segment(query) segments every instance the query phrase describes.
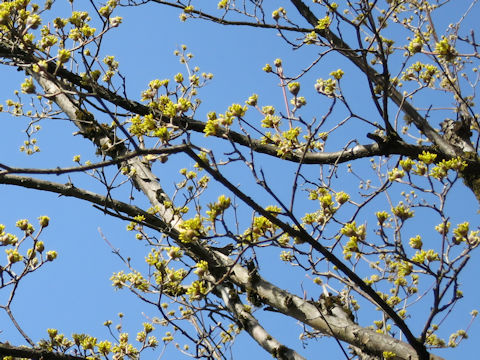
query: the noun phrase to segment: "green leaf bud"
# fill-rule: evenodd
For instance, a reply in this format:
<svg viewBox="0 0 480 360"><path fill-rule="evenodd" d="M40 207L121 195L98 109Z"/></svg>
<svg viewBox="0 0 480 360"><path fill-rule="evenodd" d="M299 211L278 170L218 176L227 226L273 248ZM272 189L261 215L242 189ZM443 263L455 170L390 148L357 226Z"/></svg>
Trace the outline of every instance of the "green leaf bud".
<svg viewBox="0 0 480 360"><path fill-rule="evenodd" d="M263 68L262 70L268 73L272 72L272 68L270 64L266 64Z"/></svg>
<svg viewBox="0 0 480 360"><path fill-rule="evenodd" d="M47 262L48 261L52 261L56 259L58 255L57 256L57 252L52 250L53 251L48 251L46 255Z"/></svg>
<svg viewBox="0 0 480 360"><path fill-rule="evenodd" d="M292 82L288 84L288 90L295 96L299 93L300 87L300 83L298 82Z"/></svg>
<svg viewBox="0 0 480 360"><path fill-rule="evenodd" d="M50 218L47 216L40 216L38 219L41 227L47 227L49 224Z"/></svg>
<svg viewBox="0 0 480 360"><path fill-rule="evenodd" d="M256 94L252 94L254 95L250 96L246 102L247 105L252 106L256 106L257 104L258 99L258 95Z"/></svg>

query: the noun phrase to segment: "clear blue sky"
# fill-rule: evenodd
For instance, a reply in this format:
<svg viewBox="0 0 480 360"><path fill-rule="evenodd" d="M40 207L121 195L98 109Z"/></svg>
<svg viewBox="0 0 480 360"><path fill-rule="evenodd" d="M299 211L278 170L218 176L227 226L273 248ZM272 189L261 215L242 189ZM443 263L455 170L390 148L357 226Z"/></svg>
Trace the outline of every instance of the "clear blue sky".
<svg viewBox="0 0 480 360"><path fill-rule="evenodd" d="M109 337L102 324L105 320L117 321L116 314L124 311L125 330L134 334L145 320L158 315L126 291L114 292L109 279L112 273L125 268L100 236L98 228L115 247L132 257L134 263L140 266L149 249L134 238L134 234L125 231L125 222L105 216L85 202L30 190L0 185L0 221L13 233L15 220L28 217L35 225L37 216L49 215L52 223L42 235L47 248L58 250L59 258L24 281L18 291L13 310L24 330L36 341L46 336L46 328L55 328L69 336L75 332L86 332L101 339ZM292 74L309 65L316 55L311 48L292 51L274 31L227 27L201 21L179 22L179 11L156 5L118 10L118 15L123 16L123 24L105 37L102 55L115 55L120 64L121 73L126 76L128 95L137 100L150 80L168 78L185 69L172 53L184 43L194 55L192 65L198 65L202 71L214 73L214 80L199 94L203 102L197 117L203 121L208 111L224 112L231 103L242 103L253 93L259 93L261 103L275 105L283 111L282 95L276 79L260 70L266 63L282 57L286 71ZM41 152L31 157L16 151L25 138L22 132L26 124L25 120L11 118L8 114L0 114L3 131L0 147L0 162L13 166L46 167L71 166L73 155L82 154L82 160L96 160L93 146L81 138L70 136L76 129L66 121L42 121L42 130L38 136ZM307 358L317 358L320 353L327 358L343 358L333 341L324 339L312 342L304 350L297 339L301 329L294 321L287 322L278 315L264 314L259 310L258 317L267 319L267 329ZM321 116L329 105L327 101L314 93L313 85L316 78L326 78L330 72L341 67L354 78L359 75L338 56L332 55L302 80L302 95L306 96L309 106L305 116ZM456 313L448 319L452 332L467 325L470 311L479 307L480 291L478 287L478 259L472 259L461 280L465 297L454 309ZM301 283L310 287L311 279L273 260L270 267L265 264L261 270L265 277L282 286L276 274L282 270L282 280L291 291L302 295ZM473 224L478 225L477 203L471 193L459 186L452 202L452 225L471 219ZM290 185L294 167L278 168L278 162L266 162L263 166L269 179L283 197L288 198L289 193L283 190ZM476 342L480 337L480 325L475 322L470 331L471 339L463 342L458 349L435 352L446 358L473 358L477 352ZM11 98L13 90L18 88L24 77L13 68L1 66L0 100ZM367 92L360 85L345 87L345 92L364 116L376 116L372 109L362 107L365 103L370 104ZM238 359L254 353L257 359L271 357L242 335L232 350ZM4 313L0 311L0 340L18 344L22 341ZM163 185L170 189L174 180L163 174L194 165L191 161L180 158L158 170ZM74 184L102 193L102 188L85 176L73 177ZM232 173L232 178L252 194L258 193L241 175ZM344 186L352 191L358 186L353 177L342 175L345 181L337 185L337 190ZM417 220L418 232L424 231L425 223L434 222L433 218ZM67 176L49 177L52 181L67 182ZM365 214L362 218L374 228L374 221ZM157 359L159 354L147 352L145 358ZM372 318L360 318L360 324L368 325ZM176 358L178 353L173 349L165 358ZM264 206L272 202L263 196L259 200ZM161 339L164 330L159 326L155 334ZM359 132L359 143L370 142ZM364 162L353 167L363 173ZM346 137L359 130L348 128ZM311 166L308 171L318 172L318 166ZM74 6L80 11L82 2L77 1ZM58 16L66 16L58 5ZM465 26L475 26L472 19ZM407 321L414 327L415 318ZM0 301L5 296L0 290Z"/></svg>

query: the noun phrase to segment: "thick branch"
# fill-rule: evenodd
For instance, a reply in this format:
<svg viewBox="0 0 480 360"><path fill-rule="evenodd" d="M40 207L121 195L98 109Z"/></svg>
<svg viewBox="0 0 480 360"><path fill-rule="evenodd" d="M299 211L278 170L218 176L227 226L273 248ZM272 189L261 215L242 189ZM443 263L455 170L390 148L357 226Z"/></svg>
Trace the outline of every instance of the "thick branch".
<svg viewBox="0 0 480 360"><path fill-rule="evenodd" d="M159 155L168 155L185 151L186 145L178 145L166 148L158 149L146 149L144 150L140 149L136 151L130 152L122 156L117 157L113 159L87 165L73 166L75 167L41 169L37 168L17 168L8 166L4 164L0 163L0 168L5 170L0 171L0 175L7 174L52 174L59 175L69 173L89 171L89 170L102 168L113 165L117 165L134 158L144 155L154 154Z"/></svg>
<svg viewBox="0 0 480 360"><path fill-rule="evenodd" d="M15 358L23 358L35 360L85 360L84 357L75 356L61 353L29 348L23 347L18 347L14 346L4 343L0 343L0 358L3 358L3 356L11 356Z"/></svg>
<svg viewBox="0 0 480 360"><path fill-rule="evenodd" d="M274 289L276 294L285 294L284 296L271 298L268 303L287 315L293 316L326 334L334 336L362 348L368 348L370 352L375 353L379 351L378 343L371 341L366 345L359 341L359 333L378 338L379 335L372 331L358 327L351 327L345 323L340 323L340 326L331 326L339 321L337 317L330 316L328 321L328 316L320 317L318 309L313 305L308 305L303 299L301 305L309 307L309 314L297 310L292 314L283 311L285 307L286 292L269 283L264 282L263 287L255 290L268 296ZM160 186L158 178L152 173L150 169L136 157L127 161L128 166L132 167L135 171L132 181L147 197L152 205L160 209L159 215L179 245L185 248L186 244L182 243L175 234L182 229L178 226L183 222L181 218L172 212L170 207L165 207L164 203L168 198ZM88 135L99 148L105 148L105 144L113 145L110 134L99 131L92 131L91 128L102 128L92 117L85 121L77 118L81 110L73 99L68 97L63 89L53 81L49 79L45 75L34 73L33 75L44 89L46 93L52 97L65 114L70 117L82 132L88 131ZM383 334L383 350L394 352L404 359L413 358L412 348L408 345ZM196 244L191 244L187 248L194 258L207 259L209 264L216 264L209 249ZM248 271L236 264L232 279L239 285L245 287L249 285ZM114 146L110 152L110 156L124 156L128 153L121 143ZM219 276L222 276L232 261L228 258L221 262L223 270ZM386 349L387 344L396 344L392 348ZM396 314L392 312L392 319L399 318ZM247 275L243 277L237 277L242 273ZM196 159L198 163L203 163L200 159ZM254 203L254 209L260 206ZM333 334L331 329L338 329ZM272 217L267 213L267 218ZM356 328L357 332L351 332ZM223 259L221 256L216 259ZM264 212L262 207L260 212ZM208 164L204 165L208 168Z"/></svg>
<svg viewBox="0 0 480 360"><path fill-rule="evenodd" d="M377 333L353 323L344 317L340 317L329 314L321 314L319 309L316 305L286 291L257 276L255 284L255 290L263 301L285 315L294 318L323 333L337 338L364 350L369 353L381 354L382 351L391 351L398 355L397 359L406 359L413 360L418 359L414 350L410 345L386 335ZM165 222L135 206L116 200L108 199L104 196L74 187L70 184L63 184L15 175L0 175L0 184L9 184L39 190L47 191L84 200L115 211L119 211L133 217L137 215L146 216L143 225L167 234L186 250L188 254L197 260L206 260L212 267L212 273L219 272L215 277L219 279L233 266L231 273L233 282L242 287L252 286L249 271L240 265L234 265L234 261L227 256L210 248L200 247L194 243L187 245L181 242L178 237L178 231L170 228ZM264 330L256 324L254 319L248 319L251 327L257 331ZM262 333L255 332L260 345L263 347L262 342L263 337ZM267 351L271 350L276 342L269 342ZM431 355L431 360L443 360L439 356ZM220 291L229 291L220 287Z"/></svg>
<svg viewBox="0 0 480 360"><path fill-rule="evenodd" d="M281 289L259 278L255 284L255 290L265 302L288 316L292 316L322 332L353 344L372 353L379 354L383 351L392 351L401 359L417 359L414 349L409 345L386 335L378 334L372 330L365 329L342 318L328 314L321 316L320 311L316 306ZM160 209L159 214L162 220L163 232L171 235L174 240L184 248L188 249L193 258L208 259L213 272L219 271L219 279L233 263L231 259L217 252L212 252L210 248L195 244L187 245L178 240L178 233L182 219L174 213L170 207L165 207L164 203L168 198L161 187L158 178L137 158L133 158L126 161L126 165L131 167L135 170L132 179L134 183L147 197L152 205ZM121 143L115 144L115 138L106 131L102 131L98 123L90 116L85 117L86 112L82 110L76 100L67 95L65 89L48 74L42 73L31 73L45 91L57 104L61 109L97 147L101 149L114 158L127 155L128 151ZM251 282L248 270L236 264L232 273L232 280L238 285L245 287ZM190 129L191 121L186 119L179 119L185 122L185 127ZM0 176L0 180L13 179L10 175ZM246 146L252 146L249 138ZM220 265L216 270L215 263ZM286 304L294 304L291 308ZM258 205L252 207L257 210ZM394 320L396 314L392 313ZM289 227L289 233L293 230Z"/></svg>
<svg viewBox="0 0 480 360"><path fill-rule="evenodd" d="M143 215L151 228L164 233L170 235L172 231L171 227L159 218L152 215L140 208L93 192L75 187L74 184L65 184L24 176L0 174L0 184L13 185L36 190L52 192L67 197L72 197L86 201L92 204L97 204L101 208L110 209L114 211L126 214L132 218L138 215Z"/></svg>
<svg viewBox="0 0 480 360"><path fill-rule="evenodd" d="M368 157L386 155L402 155L415 158L424 151L437 152L430 147L413 145L400 141L390 143L386 146L381 146L376 143L356 146L348 149L331 152L323 152L319 153L311 152L304 154L297 152L286 154L283 159L294 162L301 162L307 164L338 164ZM163 116L159 111L154 111L149 107L135 101L123 97L95 83L95 89L90 86L79 76L63 68L57 69L52 62L49 66L49 77L54 72L61 78L66 80L92 94L94 93L101 98L127 111L144 116L151 113L161 120ZM277 152L277 146L263 143L259 140L249 137L235 131L220 127L215 137L227 138L236 143L250 148L254 151L276 157L280 157ZM173 117L172 123L182 129L203 133L206 123L186 117ZM4 44L0 44L0 56L21 60L21 62L35 62L39 60L16 49L14 50Z"/></svg>
<svg viewBox="0 0 480 360"><path fill-rule="evenodd" d="M445 157L452 157L465 155L461 149L453 145L438 133L428 122L425 118L421 116L411 103L407 101L401 93L392 86L388 89L383 90L388 91L388 95L393 102L410 118L420 132L424 134L440 151ZM383 88L384 84L384 78L372 68L353 50L341 39L328 29L323 30L315 30L319 35L328 40L334 49L335 49L356 65L363 73L367 75L368 79ZM480 204L480 178L478 155L475 153L474 159L469 165L463 174L464 182L473 192ZM305 4L302 0L290 0L307 22L314 27L318 24L318 19ZM467 153L467 156L463 156L464 159L472 159L472 155Z"/></svg>
<svg viewBox="0 0 480 360"><path fill-rule="evenodd" d="M178 231L173 230L160 219L150 214L135 206L116 200L85 190L77 188L70 184L62 184L49 181L14 175L0 175L0 184L14 185L37 190L52 192L65 196L77 198L102 207L127 214L131 218L137 215L144 215L145 221L141 224L168 235L182 245L178 237ZM284 346L274 338L259 324L258 320L245 310L244 306L240 301L237 296L233 296L226 286L219 286L219 291L226 305L254 340L267 351L273 355L281 349L286 359L293 360L304 360L304 358L294 351ZM211 249L204 249L194 246L187 249L189 256L198 259L208 260L211 264L219 262L213 258ZM217 282L219 278L214 278L211 282ZM203 257L199 257L199 253L203 253ZM230 263L234 262L229 258Z"/></svg>
<svg viewBox="0 0 480 360"><path fill-rule="evenodd" d="M186 153L202 166L206 171L254 210L263 216L293 237L298 237L310 244L313 248L319 252L357 285L375 301L380 308L388 314L405 335L411 346L418 351L419 359L428 359L428 354L423 344L419 343L403 320L398 315L382 298L355 273L333 254L303 230L295 230L289 225L283 222L261 207L252 199L246 195L224 177L217 171L212 168L195 154L191 149L187 149ZM346 332L351 331L354 327L351 328L347 325L342 325L340 329L339 333L331 334L338 338L351 343L352 337L347 336ZM322 331L330 335L332 322L328 321ZM273 306L282 312L289 308L285 305L277 303ZM299 314L289 314L310 325L308 321L314 318L298 318ZM282 300L287 298L286 292L275 287L275 289L283 293ZM239 272L235 269L233 273L238 276ZM319 323L325 323L323 316ZM365 329L361 329L362 333L369 332ZM375 353L375 348L370 350ZM270 288L266 284L265 288ZM267 294L272 293L267 290ZM274 298L278 297L272 294ZM338 317L334 322L338 321ZM398 354L396 351L392 351Z"/></svg>
<svg viewBox="0 0 480 360"><path fill-rule="evenodd" d="M126 164L135 170L131 178L137 188L141 190L147 197L152 205L157 209L165 230L160 230L175 240L182 248L186 249L189 255L194 259L211 258L211 249L205 247L197 243L187 245L179 239L182 221L181 217L174 213L172 208L164 205L169 200L168 196L163 190L158 179L145 164L135 157L126 161ZM112 137L107 133L103 133L100 131L91 131L92 126L96 129L101 129L101 127L93 118L89 118L87 123L78 120L78 113L82 111L74 100L65 95L65 91L53 81L49 79L44 75L35 73L33 75L47 93L52 96L57 104L74 122L84 134L88 130L87 136L95 143L98 148L103 149L107 143L111 148L109 155L114 158L128 155L127 150L122 143L116 145L110 142ZM252 333L254 339L263 347L270 352L272 343L263 341L258 332L260 328L265 332L262 327L258 327L258 323L254 324L255 319L252 316L248 321L257 332ZM299 360L302 358L294 351L285 352L286 359L293 360ZM223 284L217 285L219 291L226 291ZM275 339L274 344L279 344ZM219 277L214 282L218 282ZM87 125L91 127L86 129Z"/></svg>
<svg viewBox="0 0 480 360"><path fill-rule="evenodd" d="M294 162L302 162L306 164L338 164L362 158L381 155L391 155L395 154L409 156L415 158L424 151L435 151L425 146L417 146L398 141L399 142L388 144L390 146L382 147L377 144L358 145L349 149L332 152L324 152L320 153L310 152L304 154L297 152L286 154L283 159ZM153 110L149 107L135 101L122 97L100 85L95 84L95 90L90 86L85 84L81 77L62 68L56 71L58 76L69 81L73 84L89 92L94 92L100 97L122 108L127 111L144 116L153 113L157 118L162 119L163 115L159 111ZM266 144L261 141L220 126L215 136L221 138L226 138L240 145L246 146L256 152L265 154L279 158L277 146ZM175 117L171 119L173 125L177 126L182 129L203 133L206 125L204 122L183 116L184 117Z"/></svg>
<svg viewBox="0 0 480 360"><path fill-rule="evenodd" d="M206 19L223 25L238 26L244 26L273 29L280 29L286 31L302 32L303 33L314 31L324 38L329 41L333 48L342 54L355 64L358 68L368 76L370 81L383 87L384 83L383 77L375 70L363 61L362 57L357 54L350 46L328 29L323 30L315 29L318 24L318 19L304 2L300 0L291 0L292 4L296 7L299 12L312 27L312 29L307 29L292 27L284 27L277 25L264 24L253 22L248 22L230 21L220 18L215 17L197 10L193 10L194 13ZM418 112L403 96L402 94L392 87L388 91L388 95L396 105L404 111L412 120L415 125L421 132L427 136L429 140L439 148L445 156L450 157L456 156L458 152L456 148L447 142ZM152 0L159 4L171 6L182 9L186 6L182 5L160 0Z"/></svg>
<svg viewBox="0 0 480 360"><path fill-rule="evenodd" d="M442 138L440 134L434 129L430 125L406 99L395 88L391 87L390 89L384 89L384 91L389 91L389 96L394 102L400 108L412 119L412 121L421 132L426 135L433 144L437 145L446 156L455 156L457 152L455 148ZM317 33L329 41L333 48L337 50L351 61L363 72L369 77L369 81L371 81L378 85L383 87L384 83L383 77L375 70L366 64L361 57L353 50L341 39L328 29L323 30L316 30ZM304 2L300 0L291 0L292 3L308 23L314 27L318 25L318 19Z"/></svg>
<svg viewBox="0 0 480 360"><path fill-rule="evenodd" d="M261 346L275 358L281 359L302 360L306 359L293 350L284 346L261 326L257 319L248 311L245 308L236 294L233 289L229 289L225 286L220 288L221 296L225 304L230 311L241 324L244 330L248 332L251 337Z"/></svg>

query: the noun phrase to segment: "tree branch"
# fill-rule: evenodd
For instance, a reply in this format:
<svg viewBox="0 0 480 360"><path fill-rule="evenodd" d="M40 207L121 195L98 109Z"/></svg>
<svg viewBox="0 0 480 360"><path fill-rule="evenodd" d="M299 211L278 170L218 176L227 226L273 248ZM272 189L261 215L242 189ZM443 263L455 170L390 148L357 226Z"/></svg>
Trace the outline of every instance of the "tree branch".
<svg viewBox="0 0 480 360"><path fill-rule="evenodd" d="M112 165L117 165L134 158L144 155L154 154L159 155L168 155L183 152L187 146L185 145L177 145L165 148L157 149L141 149L132 152L128 152L127 154L113 159L85 165L71 167L61 168L60 167L47 169L31 168L17 168L8 166L4 164L0 163L0 167L6 170L0 171L0 175L7 174L53 174L58 175L77 172L82 172L94 169L103 168Z"/></svg>
<svg viewBox="0 0 480 360"><path fill-rule="evenodd" d="M321 314L317 306L270 283L260 276L256 276L255 290L264 302L285 315L290 316L323 333L337 338L364 350L369 353L379 353L380 349L394 352L401 359L417 360L416 351L409 345L391 337L360 326L344 318L328 314ZM160 219L135 206L97 194L77 188L69 184L62 184L28 177L13 175L0 175L0 184L9 184L37 190L47 191L84 200L113 210L122 212L130 216L143 215L145 220L142 224L169 236L191 256L195 259L207 261L211 267L211 271L217 280L222 278L228 270L234 283L244 288L250 285L251 278L248 270L234 262L231 258L209 247L202 247L197 244L184 244L179 239L179 233ZM256 323L254 319L249 319L252 329L261 330ZM442 360L441 357L431 354L431 360ZM274 348L275 342L270 342L269 348ZM264 335L256 335L261 340Z"/></svg>
<svg viewBox="0 0 480 360"><path fill-rule="evenodd" d="M440 149L445 156L453 157L457 155L457 149L450 144L433 128L430 125L425 118L421 116L415 108L404 98L402 94L392 87L383 91L388 91L388 95L397 106L407 114L420 132L424 134L435 145ZM358 67L361 71L367 75L368 79L378 85L383 87L384 83L384 78L377 71L366 64L363 60L350 46L328 29L323 30L315 29L316 33L329 41L333 48L342 54ZM300 0L291 0L292 4L296 7L298 11L307 22L314 27L318 25L318 19L304 2Z"/></svg>
<svg viewBox="0 0 480 360"><path fill-rule="evenodd" d="M135 170L131 178L134 183L147 197L152 205L157 208L161 219L154 218L156 223L160 219L161 225L160 231L175 240L177 244L184 248L193 259L207 259L208 263L213 265L212 258L212 250L196 242L192 244L186 244L180 240L179 235L183 221L180 216L175 213L171 207L167 207L163 204L169 200L168 195L164 192L160 185L159 180L151 171L148 167L137 158L131 158L125 162ZM52 95L58 105L74 122L83 133L86 125L83 121L78 121L78 112L81 110L74 100L65 95L64 89L62 89L60 84L56 84L51 80L40 74L33 73L33 75L47 93ZM92 131L91 127L98 128L102 127L95 121L93 117L89 117L88 122L89 129L88 130L89 138L101 149L105 149L104 145L108 143L112 137L107 134L100 131ZM275 340L272 342L266 342L260 337L258 332L261 328L252 316L248 322L251 326L251 329L256 330L252 335L257 342L269 352L273 351L271 346L275 344L280 344ZM117 157L124 157L128 155L127 150L121 142L117 145L112 144L111 149L107 153L115 159ZM300 360L301 356L290 350L283 355L289 355L288 359L295 360ZM99 201L100 197L90 194L75 192L76 195L81 195L90 199ZM219 291L223 291L224 285L217 285ZM215 284L221 277L221 275L213 280ZM10 178L9 174L3 177ZM183 150L186 151L185 145ZM148 219L152 218L151 214ZM286 348L282 344L282 348ZM58 190L54 188L49 189ZM269 334L268 336L273 339Z"/></svg>
<svg viewBox="0 0 480 360"><path fill-rule="evenodd" d="M11 356L15 358L25 358L35 360L84 360L87 358L83 357L75 356L56 352L30 348L13 346L7 343L0 343L0 358L3 358L3 356Z"/></svg>
<svg viewBox="0 0 480 360"><path fill-rule="evenodd" d="M220 288L221 297L227 307L230 311L240 323L245 331L263 348L275 358L280 359L304 360L306 359L293 350L283 345L262 327L258 321L250 312L246 310L244 305L241 302L238 296L233 289L228 289L225 285Z"/></svg>
<svg viewBox="0 0 480 360"><path fill-rule="evenodd" d="M337 164L347 162L366 157L396 154L415 158L424 151L435 153L439 152L431 147L408 144L403 141L395 141L383 147L376 143L372 144L360 145L344 150L317 153L313 152L302 153L298 152L286 154L282 159L298 163L313 164ZM157 118L162 119L163 115L159 111L153 110L147 106L132 100L124 98L100 85L95 84L94 88L90 85L86 84L83 78L63 68L57 69L53 63L49 63L48 76L52 77L54 72L60 77L83 89L128 111L142 116L153 114ZM232 130L220 127L215 136L221 138L228 138L236 143L248 147L254 151L279 158L276 146L263 143L259 140L244 135ZM207 123L185 117L173 117L172 124L182 129L203 133ZM11 49L4 44L0 44L0 56L36 62L40 59L35 59L17 49ZM78 94L82 97L87 94Z"/></svg>
<svg viewBox="0 0 480 360"><path fill-rule="evenodd" d="M132 218L138 215L143 215L148 226L171 236L172 232L172 228L159 218L154 216L140 208L105 196L82 189L76 187L72 184L65 184L24 176L0 174L0 184L11 185L37 190L50 192L58 194L62 196L71 197L87 201L92 204L96 204L103 208L107 208L117 212L125 213Z"/></svg>
<svg viewBox="0 0 480 360"><path fill-rule="evenodd" d="M293 237L298 237L310 244L313 248L319 252L349 278L367 294L372 298L375 302L396 324L405 335L409 343L416 351L420 360L428 360L429 356L424 345L417 340L403 320L382 298L355 273L333 254L313 238L304 230L296 230L273 215L260 206L252 199L246 195L230 182L221 174L200 158L189 148L185 152L219 182L249 206L274 224ZM273 306L283 312L282 306L278 307L278 303ZM349 342L337 334L334 335L340 339ZM300 320L304 322L309 318ZM282 298L287 298L286 293ZM325 333L331 333L328 329ZM328 322L329 326L332 323Z"/></svg>
<svg viewBox="0 0 480 360"><path fill-rule="evenodd" d="M333 48L349 59L352 62L364 73L368 76L369 80L380 86L384 86L384 77L363 61L362 57L357 54L350 46L328 29L323 30L315 29L318 23L318 19L304 2L300 0L290 0L297 9L301 15L312 27L312 29L307 29L292 27L286 27L278 25L273 25L249 22L230 21L209 15L200 11L194 10L192 12L206 19L223 25L236 26L244 26L293 31L305 33L313 31L330 42ZM388 95L396 105L410 117L415 125L432 143L438 147L445 156L452 157L458 155L458 150L444 139L418 112L395 88L392 87L384 91L389 91ZM176 4L159 0L153 0L153 2L178 8L183 10L185 5Z"/></svg>
<svg viewBox="0 0 480 360"><path fill-rule="evenodd" d="M402 359L417 359L416 353L412 346L386 335L380 334L351 323L345 319L330 315L320 316L319 310L315 305L301 299L267 282L260 278L256 283L255 289L264 301L286 315L294 317L320 331L364 349L371 353L381 354L381 351L392 351ZM234 262L224 255L209 248L196 243L186 244L179 240L178 233L181 229L182 219L175 213L171 207L167 207L163 204L169 200L162 188L157 177L152 173L150 169L137 158L133 158L126 161L126 165L135 169L134 174L131 178L134 183L147 197L152 205L158 208L162 224L169 232L161 231L170 236L195 259L206 259L212 272L217 274L219 280ZM43 88L47 95L51 97L66 115L71 119L84 135L88 138L100 149L113 158L127 155L128 151L122 143L115 143L115 137L97 123L92 115L81 109L77 102L68 93L61 83L56 81L50 74L41 72L37 73L30 73ZM236 264L230 278L239 286L246 287L251 283L249 272L244 268ZM403 320L398 321L398 316L394 311L392 317L400 327L412 344L416 341L407 328L401 326ZM271 218L271 214L266 212L255 203L247 204L266 217ZM291 234L297 233L287 225L282 222L280 228L284 228ZM199 164L204 163L187 147L187 154L193 154ZM328 259L333 260L332 255L322 247L315 249L329 253ZM4 181L11 179L11 175L2 175ZM297 235L307 238L311 241L308 235L301 233ZM387 305L384 309L387 313L392 311ZM378 296L374 291L372 298L377 300ZM346 267L337 259L341 265L340 269ZM366 285L360 280L356 280L360 284ZM290 308L286 303L295 305ZM356 279L350 273L349 277ZM218 269L215 264L221 265ZM273 223L278 223L274 218ZM381 306L382 302L376 301ZM208 169L208 163L204 167ZM213 177L218 178L217 174Z"/></svg>

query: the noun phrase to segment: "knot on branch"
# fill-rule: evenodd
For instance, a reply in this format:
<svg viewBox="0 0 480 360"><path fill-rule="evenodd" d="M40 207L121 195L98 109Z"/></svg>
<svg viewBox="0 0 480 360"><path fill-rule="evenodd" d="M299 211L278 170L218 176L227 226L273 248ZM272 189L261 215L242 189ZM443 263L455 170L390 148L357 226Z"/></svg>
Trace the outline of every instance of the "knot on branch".
<svg viewBox="0 0 480 360"><path fill-rule="evenodd" d="M251 259L247 264L247 268L249 272L249 276L246 290L247 292L247 298L250 303L255 306L258 307L262 306L262 300L260 296L256 290L256 285L260 279L257 268Z"/></svg>
<svg viewBox="0 0 480 360"><path fill-rule="evenodd" d="M325 311L328 315L332 315L349 321L354 321L354 317L352 312L346 303L345 303L343 298L339 295L326 294L322 293L320 296L318 301L316 305L320 311Z"/></svg>
<svg viewBox="0 0 480 360"><path fill-rule="evenodd" d="M398 145L399 141L401 141L400 137L394 130L390 131L388 135L384 136L374 133L367 133L368 138L373 140L379 145L380 149L380 150L385 151L387 155L391 149Z"/></svg>
<svg viewBox="0 0 480 360"><path fill-rule="evenodd" d="M472 145L470 141L472 134L470 127L470 120L466 118L463 118L459 121L455 121L451 119L445 119L441 124L441 130L444 134L443 137L452 145L460 149L464 152L474 152L475 150Z"/></svg>

